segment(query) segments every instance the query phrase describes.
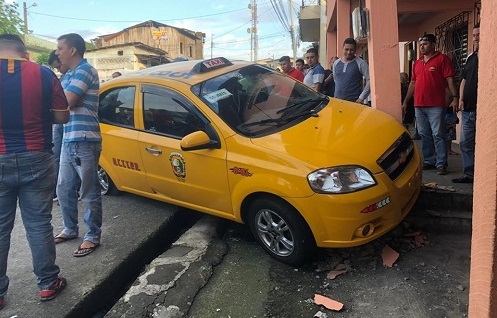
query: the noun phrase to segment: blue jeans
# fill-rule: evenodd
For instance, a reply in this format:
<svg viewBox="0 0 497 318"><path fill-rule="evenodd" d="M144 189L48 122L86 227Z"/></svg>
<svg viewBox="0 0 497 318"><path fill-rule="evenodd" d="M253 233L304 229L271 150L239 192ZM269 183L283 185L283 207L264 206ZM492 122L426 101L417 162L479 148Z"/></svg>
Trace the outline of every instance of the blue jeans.
<svg viewBox="0 0 497 318"><path fill-rule="evenodd" d="M37 284L40 289L48 289L56 280L60 271L59 267L55 264L56 252L51 221L52 217L52 199L54 183L54 167L53 154L46 152L29 152L0 155L0 298L6 294L10 280L6 274L11 234L14 224L18 198L22 218L32 255L33 270L37 278Z"/></svg>
<svg viewBox="0 0 497 318"><path fill-rule="evenodd" d="M59 175L57 185L57 194L62 214L64 228L62 232L65 236L76 236L79 234L78 219L78 196L79 182L81 179L81 200L85 206L84 221L87 227L87 231L85 235L84 240L98 244L100 243L102 219L102 209L101 190L98 178L98 163L101 150L101 142L83 142L64 142L62 146Z"/></svg>
<svg viewBox="0 0 497 318"><path fill-rule="evenodd" d="M54 124L52 128L53 128L52 140L53 146L52 150L54 154L55 168L55 182L58 179L59 167L62 143L63 135L63 124ZM56 188L54 185L54 195L56 192ZM56 182L55 183L56 186Z"/></svg>
<svg viewBox="0 0 497 318"><path fill-rule="evenodd" d="M421 137L422 151L424 162L424 164L433 165L437 167L447 167L447 156L446 133L446 126L445 121L446 107L440 107L415 107L415 114L418 131Z"/></svg>
<svg viewBox="0 0 497 318"><path fill-rule="evenodd" d="M462 128L461 133L460 148L462 155L463 166L463 170L464 176L474 178L474 166L475 144L476 122L476 112L472 112L462 111Z"/></svg>

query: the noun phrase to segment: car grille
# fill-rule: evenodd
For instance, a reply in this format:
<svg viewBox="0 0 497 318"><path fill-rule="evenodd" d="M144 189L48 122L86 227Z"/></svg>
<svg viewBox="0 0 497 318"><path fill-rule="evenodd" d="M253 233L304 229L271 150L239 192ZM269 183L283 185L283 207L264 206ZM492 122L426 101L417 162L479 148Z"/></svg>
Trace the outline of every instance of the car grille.
<svg viewBox="0 0 497 318"><path fill-rule="evenodd" d="M396 141L394 143L377 161L379 165L392 180L395 180L399 176L400 176L412 160L414 153L414 145L412 140L407 133L403 133L400 138Z"/></svg>

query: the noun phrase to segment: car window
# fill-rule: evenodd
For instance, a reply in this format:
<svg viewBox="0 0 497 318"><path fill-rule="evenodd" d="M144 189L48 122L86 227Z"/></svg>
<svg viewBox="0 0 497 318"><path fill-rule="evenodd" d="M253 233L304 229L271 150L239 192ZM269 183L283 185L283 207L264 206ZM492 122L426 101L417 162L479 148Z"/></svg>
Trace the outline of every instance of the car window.
<svg viewBox="0 0 497 318"><path fill-rule="evenodd" d="M160 133L179 138L181 138L193 132L200 130L204 130L205 124L195 113L191 111L194 107L181 95L166 88L149 85L143 85L143 108L145 131L156 133Z"/></svg>
<svg viewBox="0 0 497 318"><path fill-rule="evenodd" d="M135 86L128 86L126 87L120 87L109 90L101 94L99 98L99 107L98 111L100 122L102 123L120 126L134 127L134 108Z"/></svg>
<svg viewBox="0 0 497 318"><path fill-rule="evenodd" d="M318 111L317 107L322 105L329 100L325 96L318 93L301 83L280 73L258 65L250 65L205 81L192 87L192 92L202 99L223 121L240 134L253 137L271 133L302 120Z"/></svg>

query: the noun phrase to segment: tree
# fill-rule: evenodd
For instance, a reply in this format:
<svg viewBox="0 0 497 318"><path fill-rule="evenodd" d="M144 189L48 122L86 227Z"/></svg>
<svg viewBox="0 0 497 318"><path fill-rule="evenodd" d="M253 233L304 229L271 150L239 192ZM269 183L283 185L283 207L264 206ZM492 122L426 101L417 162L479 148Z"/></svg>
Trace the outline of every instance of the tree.
<svg viewBox="0 0 497 318"><path fill-rule="evenodd" d="M9 33L13 34L22 35L23 33L22 31L24 27L24 23L20 16L18 9L18 4L15 2L11 4L6 3L5 0L0 0L0 34L5 33Z"/></svg>
<svg viewBox="0 0 497 318"><path fill-rule="evenodd" d="M48 61L50 53L48 52L44 52L37 56L36 61L39 64L44 65L48 65Z"/></svg>

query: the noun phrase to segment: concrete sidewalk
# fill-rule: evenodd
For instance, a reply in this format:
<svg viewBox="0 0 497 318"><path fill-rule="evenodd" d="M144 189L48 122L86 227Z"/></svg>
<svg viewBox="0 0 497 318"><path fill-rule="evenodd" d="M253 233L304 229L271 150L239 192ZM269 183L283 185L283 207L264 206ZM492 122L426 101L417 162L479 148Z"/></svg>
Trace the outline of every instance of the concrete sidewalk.
<svg viewBox="0 0 497 318"><path fill-rule="evenodd" d="M10 278L10 287L5 298L6 304L4 309L0 311L0 317L37 318L77 317L90 318L94 314L94 310L111 306L115 299L115 292L123 289L126 282L121 277L134 275L138 277L137 264L143 264L143 259L150 258L151 251L156 251L155 255L159 255L176 237L167 237L173 233L177 234L177 207L129 194L120 196L103 198L104 210L102 245L90 255L79 258L73 257L72 253L81 242L85 228L82 218L82 207L80 203L80 238L57 245L57 263L61 269L61 273L67 280L68 284L66 288L56 299L46 302L40 302L35 282L36 278L32 271L31 256L20 217L18 213L12 236L10 253L7 273ZM54 234L61 231L60 207L54 202L53 213ZM159 246L154 242L164 242Z"/></svg>

